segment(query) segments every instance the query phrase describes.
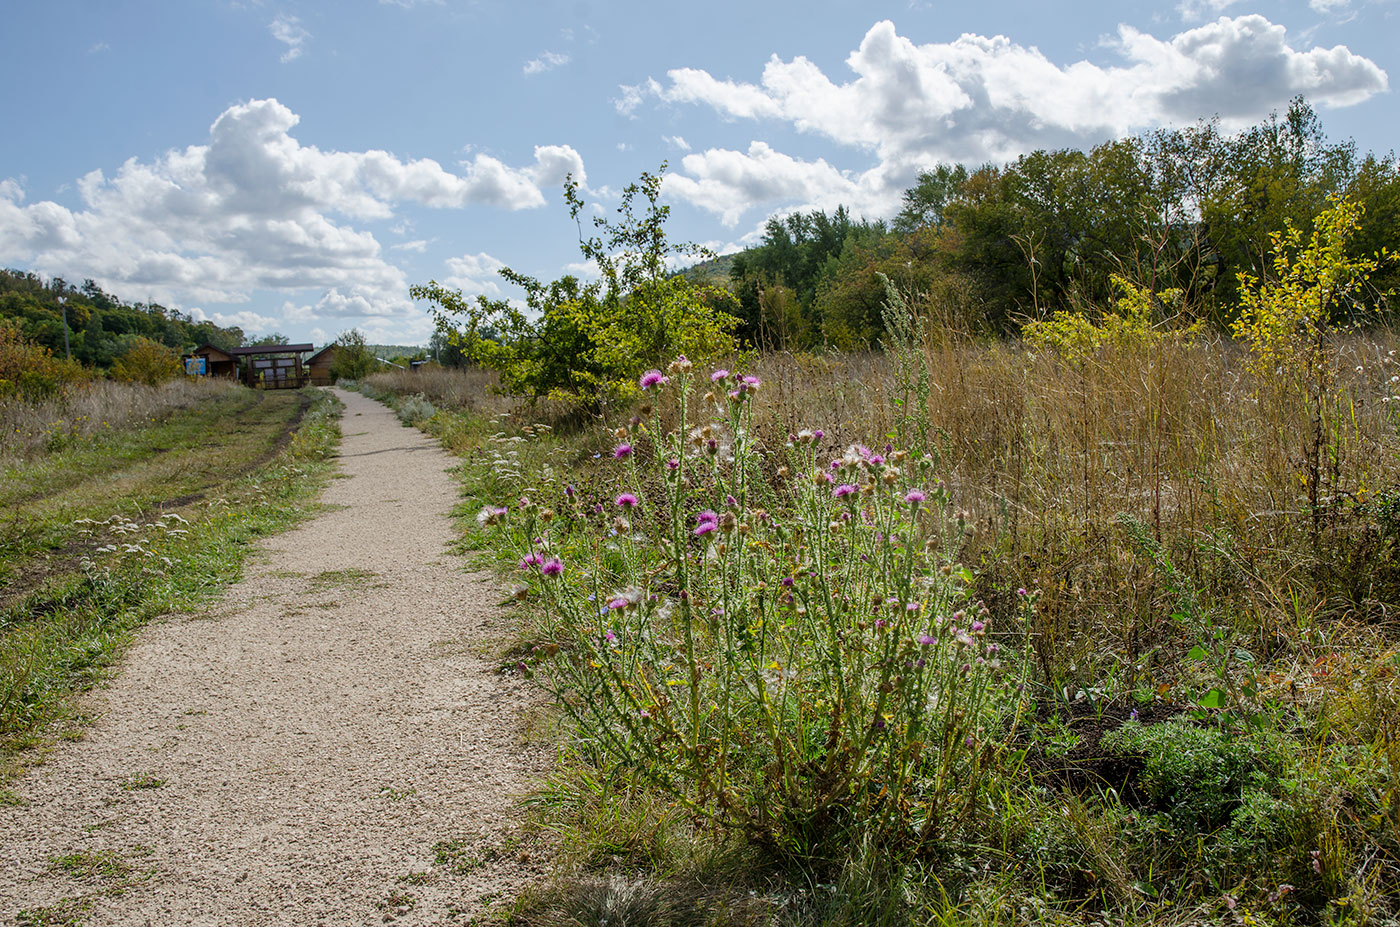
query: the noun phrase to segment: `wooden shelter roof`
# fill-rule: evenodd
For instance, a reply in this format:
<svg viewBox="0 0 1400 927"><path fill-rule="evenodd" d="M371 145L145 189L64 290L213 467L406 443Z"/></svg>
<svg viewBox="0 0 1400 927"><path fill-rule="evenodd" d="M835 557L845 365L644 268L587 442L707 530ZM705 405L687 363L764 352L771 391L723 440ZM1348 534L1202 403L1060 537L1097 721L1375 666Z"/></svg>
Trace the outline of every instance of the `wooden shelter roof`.
<svg viewBox="0 0 1400 927"><path fill-rule="evenodd" d="M259 345L235 348L228 353L237 356L250 356L293 353L298 354L314 351L314 344L308 343L301 344Z"/></svg>

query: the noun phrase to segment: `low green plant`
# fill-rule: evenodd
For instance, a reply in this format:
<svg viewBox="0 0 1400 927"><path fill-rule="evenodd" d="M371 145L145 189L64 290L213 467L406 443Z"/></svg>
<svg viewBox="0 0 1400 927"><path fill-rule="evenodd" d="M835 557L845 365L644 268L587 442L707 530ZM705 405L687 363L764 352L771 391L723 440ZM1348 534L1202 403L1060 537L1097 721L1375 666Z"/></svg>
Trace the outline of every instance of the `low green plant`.
<svg viewBox="0 0 1400 927"><path fill-rule="evenodd" d="M665 431L655 403L649 423L622 430L609 458L622 466L625 491L590 509L566 489L558 512L530 499L482 511L483 525L503 524L521 556L520 567L543 604L535 663L563 710L575 720L582 749L607 768L630 767L684 808L710 817L781 859L810 869L844 857L852 840L875 840L897 859L976 818L986 773L1020 716L1025 669L989 636L987 609L967 597L970 574L955 562L965 523L950 514L929 459L853 446L835 461L821 457L821 431L801 431L779 449L755 441L750 422L759 379L715 370L700 406L712 414L692 419L692 364L681 356L665 375L653 369L640 378L640 389L661 392L674 377L675 428ZM762 477L775 471L779 490Z"/></svg>
<svg viewBox="0 0 1400 927"><path fill-rule="evenodd" d="M397 415L404 424L413 425L432 418L437 412L436 407L421 394L401 398L398 404Z"/></svg>

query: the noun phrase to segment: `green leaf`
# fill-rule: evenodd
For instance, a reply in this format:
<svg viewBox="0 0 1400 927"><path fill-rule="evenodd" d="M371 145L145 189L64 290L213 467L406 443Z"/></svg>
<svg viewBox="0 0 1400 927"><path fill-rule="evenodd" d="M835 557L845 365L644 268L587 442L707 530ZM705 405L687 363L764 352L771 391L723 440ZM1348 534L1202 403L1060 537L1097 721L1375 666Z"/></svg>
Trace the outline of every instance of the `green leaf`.
<svg viewBox="0 0 1400 927"><path fill-rule="evenodd" d="M1214 709L1222 707L1224 703L1224 694L1219 688L1213 688L1205 696L1201 698L1198 704L1203 708Z"/></svg>
<svg viewBox="0 0 1400 927"><path fill-rule="evenodd" d="M961 567L957 574L965 583L971 584L974 580L974 574L968 567Z"/></svg>
<svg viewBox="0 0 1400 927"><path fill-rule="evenodd" d="M1171 619L1179 623L1184 623L1190 618L1184 611L1177 611L1171 615Z"/></svg>
<svg viewBox="0 0 1400 927"><path fill-rule="evenodd" d="M1209 654L1207 650L1198 644L1191 649L1186 656L1189 660L1202 661L1208 658Z"/></svg>

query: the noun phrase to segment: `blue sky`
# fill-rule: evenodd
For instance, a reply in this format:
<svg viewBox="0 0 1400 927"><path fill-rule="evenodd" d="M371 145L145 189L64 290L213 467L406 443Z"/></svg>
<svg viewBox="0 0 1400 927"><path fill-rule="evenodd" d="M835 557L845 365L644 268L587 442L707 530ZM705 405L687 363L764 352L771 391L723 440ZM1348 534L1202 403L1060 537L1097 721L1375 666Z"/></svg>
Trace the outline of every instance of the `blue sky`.
<svg viewBox="0 0 1400 927"><path fill-rule="evenodd" d="M1217 115L1227 127L1251 124L1302 93L1316 106L1330 135L1383 154L1395 147L1400 110L1389 83L1400 64L1400 0L1118 0L1114 2L755 0L688 5L590 0L14 0L0 43L0 264L78 282L89 277L126 300L153 300L257 334L274 330L319 344L354 326L378 342L422 343L432 330L426 308L408 299L407 286L435 279L475 293L510 297L494 272L503 265L544 278L580 272L577 235L560 198L565 174L582 177L587 200L607 209L625 184L667 159L672 236L728 251L753 242L769 215L844 204L871 218L891 215L919 171L947 161L1000 162L1037 147L1087 147L1113 137Z"/></svg>

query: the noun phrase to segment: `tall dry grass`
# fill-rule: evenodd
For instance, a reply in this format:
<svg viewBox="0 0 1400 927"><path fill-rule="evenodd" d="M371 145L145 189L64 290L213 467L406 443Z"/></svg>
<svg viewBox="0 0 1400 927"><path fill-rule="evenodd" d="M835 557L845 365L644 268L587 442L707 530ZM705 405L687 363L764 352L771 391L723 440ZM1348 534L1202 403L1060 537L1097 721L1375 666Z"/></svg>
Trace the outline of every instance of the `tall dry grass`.
<svg viewBox="0 0 1400 927"><path fill-rule="evenodd" d="M365 378L365 382L373 389L390 392L401 396L420 394L436 406L477 414L491 415L510 411L517 405L516 401L499 393L499 379L495 372L479 368L453 368L425 365L416 370L400 370L376 373Z"/></svg>
<svg viewBox="0 0 1400 927"><path fill-rule="evenodd" d="M1311 659L1308 632L1335 618L1390 637L1398 630L1393 607L1400 590L1394 507L1400 498L1400 404L1395 334L1338 338L1333 356L1335 382L1320 420L1299 394L1250 376L1240 346L1222 339L1110 348L1074 364L1015 343L981 344L931 337L922 352L929 378L927 446L959 507L968 511L979 532L965 555L981 570L983 595L1011 604L1011 592L1021 585L1042 588L1042 638L1047 663L1072 686L1100 677L1107 663L1150 678L1162 646L1178 643L1186 631L1170 618L1190 594L1212 618L1242 633L1244 643L1265 658L1289 649ZM842 357L767 355L756 364L767 395L757 427L770 444L803 427L824 429L833 457L849 443L893 443L922 410L895 405L903 393L888 355L873 353ZM1309 446L1320 438L1321 500L1315 512L1305 493Z"/></svg>
<svg viewBox="0 0 1400 927"><path fill-rule="evenodd" d="M157 420L179 410L191 407L212 396L237 387L228 381L180 377L155 386L100 380L74 387L59 396L36 402L14 399L0 400L0 462L13 462L101 434Z"/></svg>

